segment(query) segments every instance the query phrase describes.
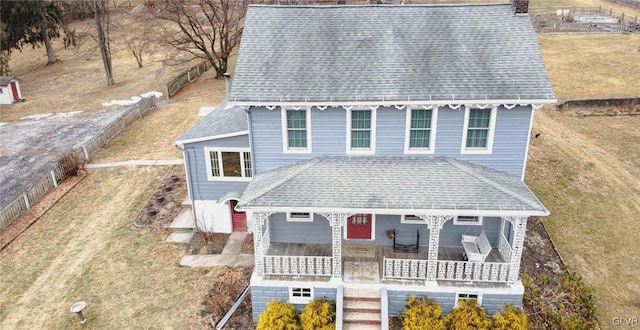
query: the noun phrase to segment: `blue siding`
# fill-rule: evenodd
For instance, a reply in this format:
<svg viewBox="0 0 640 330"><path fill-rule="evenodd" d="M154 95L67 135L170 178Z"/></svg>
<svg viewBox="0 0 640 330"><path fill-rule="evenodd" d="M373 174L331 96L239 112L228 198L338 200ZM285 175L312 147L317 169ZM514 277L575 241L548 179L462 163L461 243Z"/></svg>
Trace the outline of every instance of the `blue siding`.
<svg viewBox="0 0 640 330"><path fill-rule="evenodd" d="M456 292L437 292L403 291L387 291L388 299L389 316L396 316L403 311L407 302L407 294L411 294L415 296L426 296L436 301L443 308L443 314L449 314L455 305ZM500 306L504 304L512 304L516 307L521 308L523 296L522 294L482 294L482 307L486 310L488 315L492 315L499 310ZM460 288L460 291L468 291L473 289L467 288Z"/></svg>
<svg viewBox="0 0 640 330"><path fill-rule="evenodd" d="M185 143L184 150L186 166L190 177L191 198L195 200L216 200L231 191L244 191L249 182L225 181L208 181L207 176L206 160L204 148L249 148L249 142L248 135L227 138L186 144Z"/></svg>
<svg viewBox="0 0 640 330"><path fill-rule="evenodd" d="M311 112L312 152L299 154L283 153L282 139L281 112L279 108L272 110L264 108L251 108L252 134L256 174L302 160L322 155L346 155L346 111L341 108L330 108L323 110L313 108ZM504 171L520 177L523 171L522 167L524 163L531 112L531 108L519 107L510 110L503 107L498 107L493 148L493 153L488 155L472 155L460 153L464 122L464 111L441 107L438 111L438 120L436 130L436 139L435 156L448 156ZM397 156L404 155L404 145L406 110L398 110L392 107L377 109L376 132L376 155L387 156Z"/></svg>
<svg viewBox="0 0 640 330"><path fill-rule="evenodd" d="M327 244L331 244L331 228L328 220L321 216L316 214L313 222L287 222L286 217L284 213L270 215L269 222L269 226L271 242L288 243L304 243Z"/></svg>
<svg viewBox="0 0 640 330"><path fill-rule="evenodd" d="M271 242L288 243L302 243L331 244L331 228L328 221L320 215L314 214L314 222L287 222L284 213L270 215L269 225L271 236ZM400 244L411 244L415 242L417 229L420 233L420 246L428 246L429 238L429 230L426 224L402 224L400 215L375 215L375 239L371 241L351 240L343 240L344 244L385 245L392 246L393 240L386 237L386 230L396 229L396 242ZM483 226L468 226L454 225L452 220L445 223L440 233L439 245L451 247L461 246L461 235L465 234L472 235L478 235L484 230L490 244L494 247L498 247L501 219L485 217Z"/></svg>
<svg viewBox="0 0 640 330"><path fill-rule="evenodd" d="M289 298L289 287L251 286L252 313L254 322L257 322L261 313L265 310L268 302L274 300L280 300L284 302L287 302ZM337 288L314 287L314 298L324 298L335 302L337 293ZM305 306L306 305L301 304L294 304L294 305L300 313Z"/></svg>

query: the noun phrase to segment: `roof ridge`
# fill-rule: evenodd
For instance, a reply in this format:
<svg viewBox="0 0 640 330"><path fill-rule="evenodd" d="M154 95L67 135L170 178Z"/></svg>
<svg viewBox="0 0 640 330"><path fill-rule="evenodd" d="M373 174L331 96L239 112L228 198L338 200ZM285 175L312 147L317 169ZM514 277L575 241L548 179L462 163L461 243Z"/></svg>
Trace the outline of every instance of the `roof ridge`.
<svg viewBox="0 0 640 330"><path fill-rule="evenodd" d="M252 201L268 193L277 188L288 181L294 178L318 163L326 157L320 156L303 161L304 163L299 162L291 165L291 167L299 166L299 168L293 170L286 176L276 181L272 184L262 189L259 193L254 196L251 196L251 199L242 204L248 205ZM284 167L280 167L273 170L282 170ZM264 174L269 172L265 172Z"/></svg>
<svg viewBox="0 0 640 330"><path fill-rule="evenodd" d="M467 166L460 162L459 160L448 157L443 157L447 162L466 173L498 190L524 203L533 208L536 208L540 205L535 205L519 194L511 190L488 178L477 172L472 170ZM480 167L484 169L486 167Z"/></svg>

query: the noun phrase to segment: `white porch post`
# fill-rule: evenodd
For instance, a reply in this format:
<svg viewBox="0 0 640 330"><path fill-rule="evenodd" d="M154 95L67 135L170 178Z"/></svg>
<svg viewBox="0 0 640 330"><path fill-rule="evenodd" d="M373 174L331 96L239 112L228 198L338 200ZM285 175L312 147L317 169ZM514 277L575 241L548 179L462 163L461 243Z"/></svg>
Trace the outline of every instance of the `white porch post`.
<svg viewBox="0 0 640 330"><path fill-rule="evenodd" d="M502 239L502 235L504 235L505 223L506 222L504 216L502 219L501 217L501 222L499 238L498 249L501 253L504 249L504 243Z"/></svg>
<svg viewBox="0 0 640 330"><path fill-rule="evenodd" d="M342 272L341 268L342 264L341 250L342 236L342 227L346 220L352 214L334 213L322 213L321 215L328 219L332 230L332 278L342 278Z"/></svg>
<svg viewBox="0 0 640 330"><path fill-rule="evenodd" d="M511 256L510 263L510 267L508 279L508 283L511 284L515 283L518 279L523 247L526 229L527 217L502 217L511 223L514 232Z"/></svg>
<svg viewBox="0 0 640 330"><path fill-rule="evenodd" d="M428 251L427 268L427 272L426 281L436 281L437 269L438 252L439 244L439 235L443 225L446 221L452 219L452 216L439 216L421 215L417 215L421 218L426 221L429 229L429 244Z"/></svg>
<svg viewBox="0 0 640 330"><path fill-rule="evenodd" d="M268 218L271 213L263 212L253 212L252 217L253 227L255 262L255 269L258 273L258 275L263 276L264 274L264 257L266 252L263 248L263 243L262 226L267 222Z"/></svg>

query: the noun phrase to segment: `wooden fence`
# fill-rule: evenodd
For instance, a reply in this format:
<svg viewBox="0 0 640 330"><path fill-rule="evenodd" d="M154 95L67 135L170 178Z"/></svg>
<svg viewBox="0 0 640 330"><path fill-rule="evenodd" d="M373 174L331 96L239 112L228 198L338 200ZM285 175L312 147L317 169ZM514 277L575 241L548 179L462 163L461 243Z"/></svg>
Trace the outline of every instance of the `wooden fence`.
<svg viewBox="0 0 640 330"><path fill-rule="evenodd" d="M531 18L535 22L536 31L541 33L548 32L557 32L562 30L558 27L569 24L576 24L579 16L586 16L588 21L591 16L595 22L598 16L603 17L609 17L615 20L615 23L596 23L592 22L588 23L581 23L582 26L587 26L588 30L582 30L579 32L590 32L594 33L601 32L640 33L640 19L636 16L628 15L621 11L612 8L594 7L560 6L554 6L552 7L530 7L529 14ZM545 17L557 17L557 13L562 13L562 22L552 22L553 28L549 28L546 23ZM570 18L570 21L564 21L565 18Z"/></svg>
<svg viewBox="0 0 640 330"><path fill-rule="evenodd" d="M175 94L181 89L195 80L202 74L207 71L209 67L209 62L204 61L197 65L193 66L174 79L166 85L166 94L168 98L169 98Z"/></svg>
<svg viewBox="0 0 640 330"><path fill-rule="evenodd" d="M29 210L59 184L66 179L66 174L61 165L57 162L52 164L50 170L33 181L34 182L29 188L24 190L21 195L7 205L0 208L0 232L6 228L17 219ZM155 97L152 96L147 98L143 98L135 105L130 108L113 122L76 151L78 155L88 161L99 149L108 144L109 141L122 132L132 122L141 117L155 107L156 103Z"/></svg>

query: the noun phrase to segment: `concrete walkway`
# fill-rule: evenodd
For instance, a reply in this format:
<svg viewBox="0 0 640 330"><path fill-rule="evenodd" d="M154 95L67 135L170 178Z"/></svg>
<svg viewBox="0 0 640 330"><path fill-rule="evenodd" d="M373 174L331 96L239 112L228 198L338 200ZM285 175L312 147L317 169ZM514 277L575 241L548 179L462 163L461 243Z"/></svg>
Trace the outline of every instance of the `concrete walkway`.
<svg viewBox="0 0 640 330"><path fill-rule="evenodd" d="M189 267L204 267L227 266L250 265L254 264L254 254L241 254L240 252L248 232L233 232L229 237L227 242L221 254L191 255L184 255L179 264L180 266Z"/></svg>
<svg viewBox="0 0 640 330"><path fill-rule="evenodd" d="M102 168L106 167L129 166L163 166L180 165L184 163L183 159L166 159L164 160L130 160L121 162L107 163L94 164L90 163L85 165L85 168Z"/></svg>

